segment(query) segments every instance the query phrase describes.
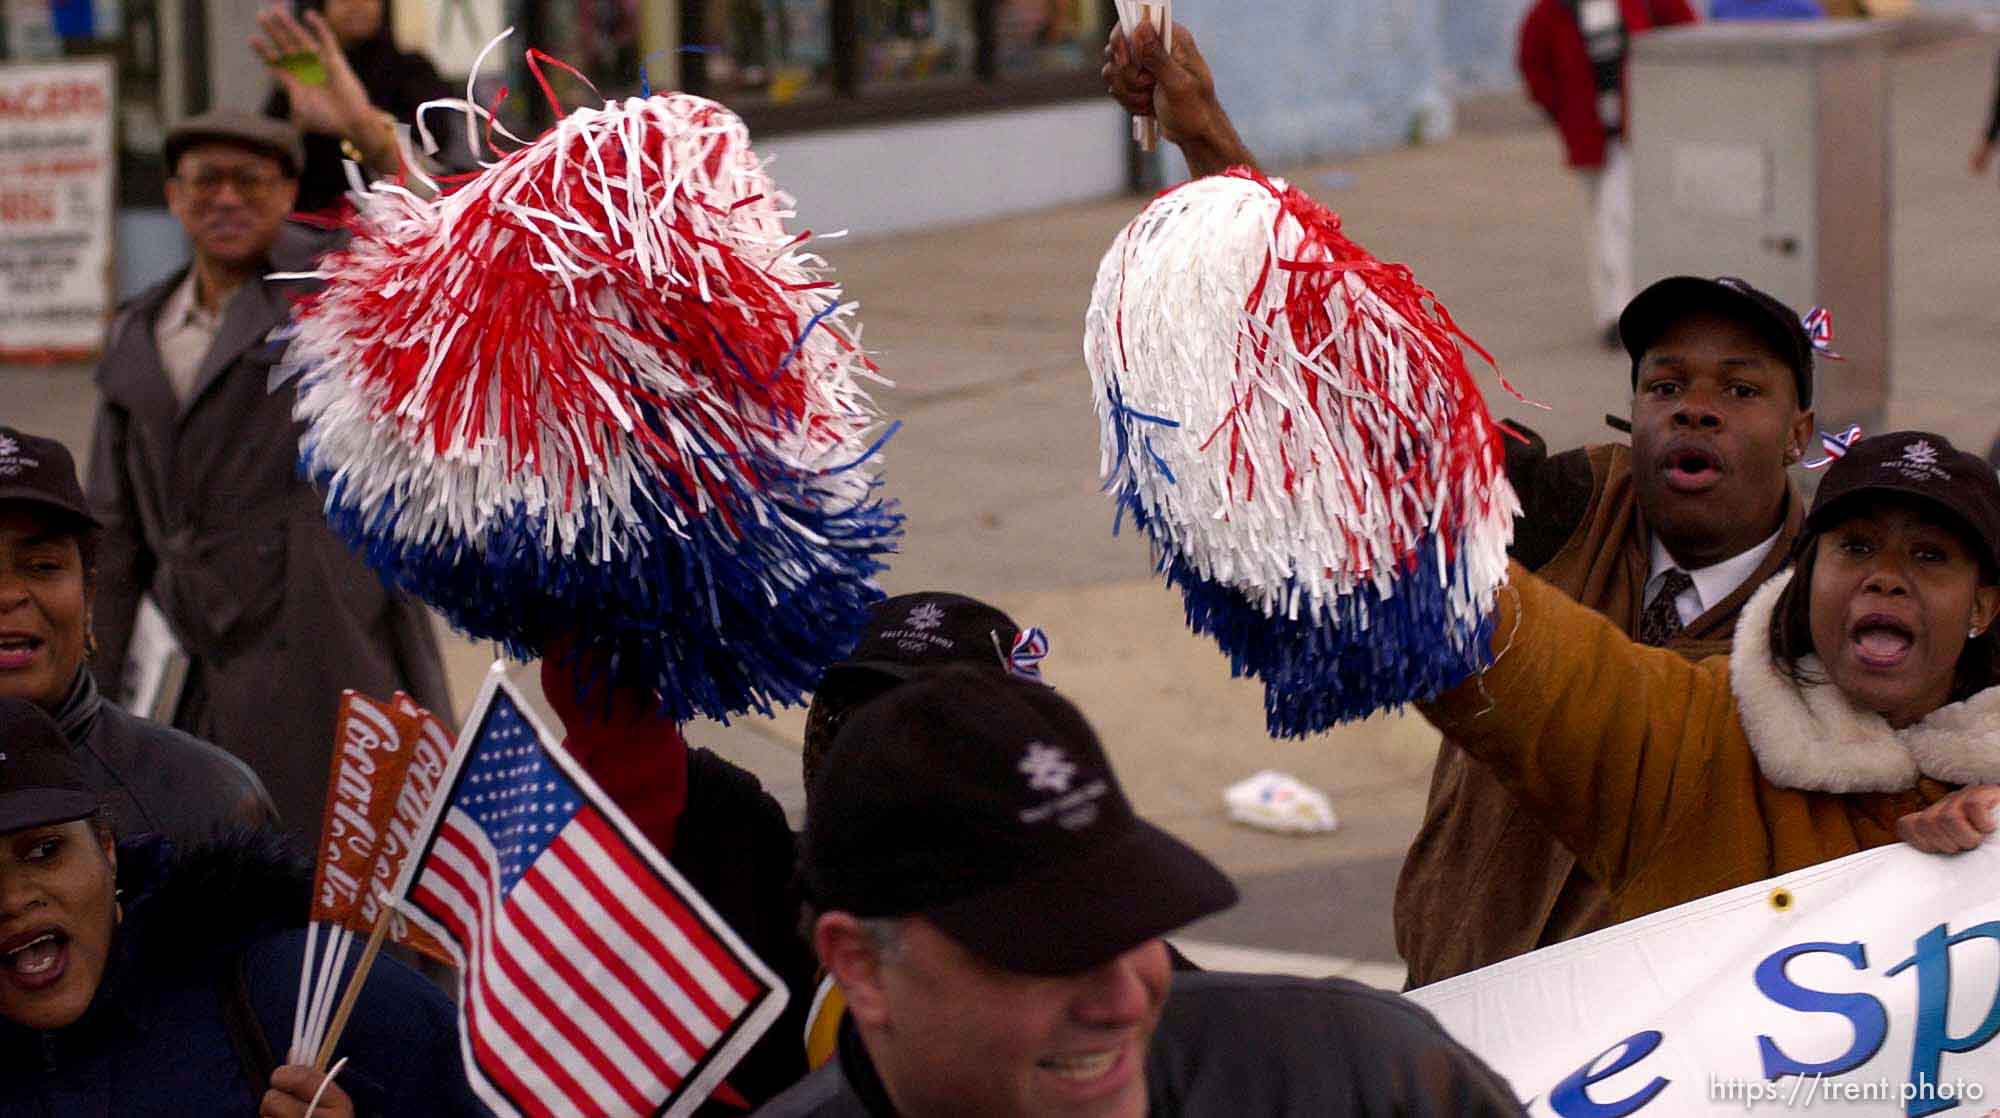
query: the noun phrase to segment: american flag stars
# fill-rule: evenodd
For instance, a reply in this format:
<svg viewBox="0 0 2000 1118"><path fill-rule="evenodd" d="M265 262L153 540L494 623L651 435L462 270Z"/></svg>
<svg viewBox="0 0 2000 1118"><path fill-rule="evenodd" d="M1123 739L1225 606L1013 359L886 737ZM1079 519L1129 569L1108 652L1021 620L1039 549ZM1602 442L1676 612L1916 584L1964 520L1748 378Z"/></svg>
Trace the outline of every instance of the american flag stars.
<svg viewBox="0 0 2000 1118"><path fill-rule="evenodd" d="M527 724L510 704L497 704L489 711L478 749L469 757L465 778L454 801L490 838L499 857L504 889L510 889L580 808L580 796L565 776L548 761Z"/></svg>

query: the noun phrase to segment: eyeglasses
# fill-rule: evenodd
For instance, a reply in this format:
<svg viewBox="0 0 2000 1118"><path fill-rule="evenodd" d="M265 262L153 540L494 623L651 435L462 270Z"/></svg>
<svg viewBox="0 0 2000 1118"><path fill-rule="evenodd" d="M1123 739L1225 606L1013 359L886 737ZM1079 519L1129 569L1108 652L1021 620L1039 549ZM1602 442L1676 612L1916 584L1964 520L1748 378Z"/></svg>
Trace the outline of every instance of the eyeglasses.
<svg viewBox="0 0 2000 1118"><path fill-rule="evenodd" d="M278 187L285 177L280 173L260 170L208 168L196 168L191 174L175 176L176 180L184 185L198 198L212 198L226 185L233 186L239 196L248 199L260 198Z"/></svg>

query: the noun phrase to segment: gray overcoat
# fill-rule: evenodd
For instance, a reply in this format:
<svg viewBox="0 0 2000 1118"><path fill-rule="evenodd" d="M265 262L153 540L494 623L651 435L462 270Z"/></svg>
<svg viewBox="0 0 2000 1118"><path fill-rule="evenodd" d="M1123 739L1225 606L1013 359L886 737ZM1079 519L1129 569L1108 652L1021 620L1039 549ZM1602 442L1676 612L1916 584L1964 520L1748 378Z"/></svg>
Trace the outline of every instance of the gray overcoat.
<svg viewBox="0 0 2000 1118"><path fill-rule="evenodd" d="M426 610L415 599L393 592L328 529L319 494L299 476L293 387L269 388L270 373L283 348L268 337L289 315L290 300L312 289L309 281L255 280L231 297L188 402L178 401L161 363L152 328L164 302L186 274L185 268L138 296L116 319L96 378L101 394L87 489L93 513L105 524L95 599L96 671L107 692L116 695L141 594L151 593L194 662L175 725L239 756L263 778L289 830L318 837L340 692L350 688L384 699L402 689L449 723L452 716L440 652ZM322 231L288 223L271 253L272 272L306 271L337 241Z"/></svg>

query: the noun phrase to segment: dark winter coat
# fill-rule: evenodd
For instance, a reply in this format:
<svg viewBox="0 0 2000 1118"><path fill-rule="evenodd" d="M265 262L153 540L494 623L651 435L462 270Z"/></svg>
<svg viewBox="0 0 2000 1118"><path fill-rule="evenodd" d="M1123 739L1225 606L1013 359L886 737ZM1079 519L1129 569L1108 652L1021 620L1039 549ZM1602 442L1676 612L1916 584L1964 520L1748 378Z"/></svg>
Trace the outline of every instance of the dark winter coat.
<svg viewBox="0 0 2000 1118"><path fill-rule="evenodd" d="M135 716L103 698L88 670L81 669L56 717L91 786L104 799L117 834L126 838L151 833L185 846L214 838L225 830L270 828L277 823L276 811L261 781L244 763L223 750L165 726Z"/></svg>
<svg viewBox="0 0 2000 1118"><path fill-rule="evenodd" d="M40 1034L0 1021L0 1118L253 1118L268 1082L252 1082L244 1051L260 1038L281 1056L290 1034L302 955L309 884L301 869L275 856L268 838L241 836L176 857L165 842L154 840L120 847L119 877L125 909L104 980L84 1017L66 1029ZM338 1080L364 1118L469 1118L486 1113L465 1087L452 1005L435 987L391 959L378 960L334 1057L350 1060ZM231 1038L230 1004L245 1005L256 1027Z"/></svg>
<svg viewBox="0 0 2000 1118"><path fill-rule="evenodd" d="M186 273L182 270L143 293L115 320L97 378L101 394L88 487L92 513L104 524L95 609L99 683L116 693L141 595L151 594L194 661L175 725L244 759L265 782L287 827L317 837L340 692L347 688L384 698L401 689L442 718L450 715L443 665L429 616L417 601L393 592L332 533L323 517L321 496L299 476L293 389L269 390L270 373L282 347L268 340L306 284L265 280L248 282L226 305L214 344L185 405L177 399L160 362L153 327L161 306ZM274 271L307 270L333 243L327 234L288 224L269 257Z"/></svg>
<svg viewBox="0 0 2000 1118"><path fill-rule="evenodd" d="M1144 1066L1151 1114L1163 1118L1362 1118L1483 1118L1524 1113L1508 1083L1445 1033L1426 1011L1406 999L1344 980L1216 973L1177 973ZM763 1118L894 1118L896 1113L851 1022L843 1026L838 1057L758 1113Z"/></svg>
<svg viewBox="0 0 2000 1118"><path fill-rule="evenodd" d="M1558 127L1565 143L1569 165L1579 168L1598 168L1604 164L1608 134L1598 110L1596 78L1569 0L1537 0L1524 19L1519 39L1517 64L1528 93ZM1685 0L1619 0L1628 33L1634 35L1655 27L1691 22L1697 17Z"/></svg>
<svg viewBox="0 0 2000 1118"><path fill-rule="evenodd" d="M679 822L669 861L754 953L786 984L790 996L785 1010L724 1080L741 1096L756 1103L772 1098L806 1075L804 1026L814 987L816 962L800 931L802 895L797 885L795 841L780 807L753 775L705 749L689 750L687 806ZM711 1116L733 1112L713 1100L698 1113Z"/></svg>

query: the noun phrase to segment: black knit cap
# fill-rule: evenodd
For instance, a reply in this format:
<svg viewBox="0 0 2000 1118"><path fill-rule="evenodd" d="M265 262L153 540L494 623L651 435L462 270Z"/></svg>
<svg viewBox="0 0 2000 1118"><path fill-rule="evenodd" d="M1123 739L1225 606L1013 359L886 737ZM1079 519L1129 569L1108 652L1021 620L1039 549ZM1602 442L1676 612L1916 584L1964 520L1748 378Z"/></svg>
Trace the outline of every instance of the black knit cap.
<svg viewBox="0 0 2000 1118"><path fill-rule="evenodd" d="M1134 814L1092 729L1078 710L1049 686L963 666L939 669L884 694L856 711L839 733L831 761L818 776L802 841L802 873L814 904L864 917L923 915L972 952L1006 971L1046 975L1080 973L1235 902L1237 892L1226 876L1197 852Z"/></svg>
<svg viewBox="0 0 2000 1118"><path fill-rule="evenodd" d="M100 800L87 784L69 744L50 715L34 703L19 698L0 698L0 834L77 820L96 814Z"/></svg>
<svg viewBox="0 0 2000 1118"><path fill-rule="evenodd" d="M1989 571L2000 571L2000 480L1993 467L1975 455L1958 449L1941 434L1904 430L1859 440L1828 469L1817 491L1806 526L1816 534L1832 528L1864 497L1886 494L1914 498L1936 510L1961 527L1979 551Z"/></svg>
<svg viewBox="0 0 2000 1118"><path fill-rule="evenodd" d="M1707 312L1720 314L1757 332L1793 372L1799 405L1803 409L1811 406L1814 392L1814 348L1798 313L1778 299L1736 277L1704 278L1678 275L1653 283L1626 306L1619 319L1617 331L1632 361L1632 385L1636 391L1642 358L1671 327L1693 313Z"/></svg>
<svg viewBox="0 0 2000 1118"><path fill-rule="evenodd" d="M0 503L18 503L31 504L56 513L81 527L98 528L100 523L89 513L72 456L62 442L25 433L10 427L0 426Z"/></svg>

